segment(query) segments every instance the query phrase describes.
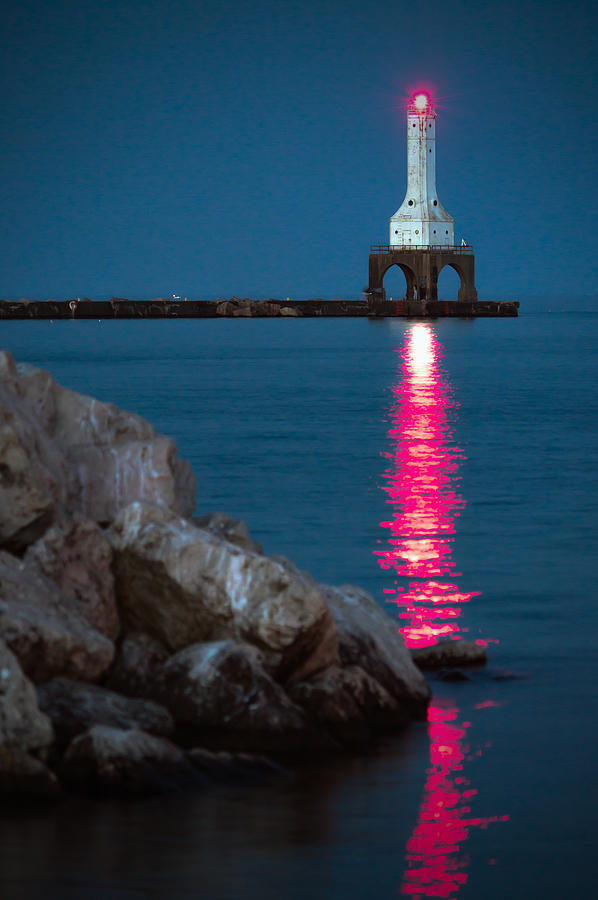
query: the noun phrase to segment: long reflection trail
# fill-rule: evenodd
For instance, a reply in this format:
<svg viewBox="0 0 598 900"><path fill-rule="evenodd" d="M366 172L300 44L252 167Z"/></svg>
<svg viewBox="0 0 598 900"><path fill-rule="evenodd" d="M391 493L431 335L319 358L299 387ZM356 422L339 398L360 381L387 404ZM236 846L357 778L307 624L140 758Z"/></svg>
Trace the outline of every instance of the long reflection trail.
<svg viewBox="0 0 598 900"><path fill-rule="evenodd" d="M381 567L411 579L407 591L395 581L395 587L383 589L388 599L393 599L403 608L399 618L409 621L401 630L409 646L426 646L440 638L460 638L461 605L479 593L460 591L454 580L458 575L451 554L455 521L465 503L456 489L459 462L464 456L453 441L447 414L454 405L450 389L440 366L440 346L431 327L425 324L416 324L408 331L402 352L398 382L392 386L393 400L390 412L391 426L387 434L394 445L392 452L383 454L392 462L384 475L388 503L392 508L392 517L380 525L389 530L388 549L375 551Z"/></svg>
<svg viewBox="0 0 598 900"><path fill-rule="evenodd" d="M382 485L393 515L380 525L386 530L388 548L374 551L382 568L409 579L407 590L395 579L393 587L383 588L387 599L397 603L405 641L409 647L427 646L442 638L457 639L464 630L459 622L463 605L479 592L460 590L451 552L456 520L465 502L457 490L459 462L464 456L454 442L449 422L449 411L455 406L450 386L440 366L441 348L431 327L423 323L410 327L401 354L398 382L392 386L389 437L394 449L384 454L390 462ZM405 872L400 892L413 898L454 898L467 879L468 858L462 849L471 827L486 828L490 822L506 821L508 816L472 817L471 802L476 794L464 772L464 765L473 755L482 756L481 748L472 752L467 735L472 723L460 720L460 712L454 701L434 697L427 713L430 744L430 764L418 818L405 852ZM477 707L486 709L494 704L487 700Z"/></svg>

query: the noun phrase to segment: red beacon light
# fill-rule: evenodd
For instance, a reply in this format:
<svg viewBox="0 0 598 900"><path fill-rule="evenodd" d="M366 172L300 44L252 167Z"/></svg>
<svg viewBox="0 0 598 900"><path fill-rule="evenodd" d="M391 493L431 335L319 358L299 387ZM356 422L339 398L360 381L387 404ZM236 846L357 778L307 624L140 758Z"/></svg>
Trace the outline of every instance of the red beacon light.
<svg viewBox="0 0 598 900"><path fill-rule="evenodd" d="M418 92L412 96L410 104L412 114L413 113L422 115L431 112L431 103L429 95L423 92Z"/></svg>

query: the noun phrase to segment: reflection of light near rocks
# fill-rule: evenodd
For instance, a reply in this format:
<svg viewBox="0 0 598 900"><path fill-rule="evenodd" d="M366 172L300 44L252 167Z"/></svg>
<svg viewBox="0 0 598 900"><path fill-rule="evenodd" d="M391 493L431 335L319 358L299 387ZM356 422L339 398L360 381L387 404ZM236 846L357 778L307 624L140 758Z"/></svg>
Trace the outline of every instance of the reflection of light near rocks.
<svg viewBox="0 0 598 900"><path fill-rule="evenodd" d="M467 872L468 858L461 850L471 827L485 828L491 823L508 821L509 815L482 817L471 816L470 801L477 793L463 773L463 764L471 754L466 734L471 723L457 721L459 712L452 702L435 699L428 712L430 746L430 766L417 822L406 849L406 870L401 892L414 898L438 897L453 898L468 878ZM483 706L492 705L488 700Z"/></svg>
<svg viewBox="0 0 598 900"><path fill-rule="evenodd" d="M453 442L447 416L453 404L449 386L439 366L440 348L432 327L419 323L409 330L401 355L400 378L393 388L393 402L390 412L391 426L387 434L395 445L393 451L385 454L392 464L386 472L383 488L393 509L393 518L380 524L391 532L387 540L390 549L376 551L381 567L416 580L410 583L408 589L399 588L385 589L403 609L399 618L409 621L401 630L409 646L426 646L443 637L459 638L460 628L457 621L461 612L461 604L470 600L478 592L462 592L455 583L439 580L444 576L458 577L451 555L455 519L464 505L462 497L455 491L459 462L463 455Z"/></svg>

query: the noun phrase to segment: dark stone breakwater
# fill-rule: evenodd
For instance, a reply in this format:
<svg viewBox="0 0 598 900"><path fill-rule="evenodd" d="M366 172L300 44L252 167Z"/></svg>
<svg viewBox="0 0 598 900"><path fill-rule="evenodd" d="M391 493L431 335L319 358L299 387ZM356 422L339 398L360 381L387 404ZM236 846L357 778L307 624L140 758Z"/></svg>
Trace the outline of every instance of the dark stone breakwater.
<svg viewBox="0 0 598 900"><path fill-rule="evenodd" d="M148 300L129 300L125 298L112 298L106 301L91 301L84 298L60 301L0 300L0 319L32 320L77 319L230 318L253 318L276 317L289 318L312 317L421 317L425 318L518 317L519 301L478 301L470 302L448 301L374 301L331 299L313 299L297 301L284 301L275 299L259 300L233 297L227 300L171 300L164 298Z"/></svg>
<svg viewBox="0 0 598 900"><path fill-rule="evenodd" d="M482 665L486 654L465 644L418 662L409 652L395 622L360 587L320 585L286 558L267 555L242 523L220 512L194 517L196 484L189 463L179 458L175 445L140 417L60 386L47 371L16 363L8 352L0 352L0 796L57 798L67 791L142 793L178 789L213 781L277 774L283 764L364 747L380 735L393 733L425 715L431 691L420 670L438 665Z"/></svg>

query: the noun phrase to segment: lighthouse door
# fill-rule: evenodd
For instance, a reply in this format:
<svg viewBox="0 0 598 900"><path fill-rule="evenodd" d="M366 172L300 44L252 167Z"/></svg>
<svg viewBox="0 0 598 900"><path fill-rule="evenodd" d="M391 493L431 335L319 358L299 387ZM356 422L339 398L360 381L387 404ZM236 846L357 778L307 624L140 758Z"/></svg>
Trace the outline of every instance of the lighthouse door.
<svg viewBox="0 0 598 900"><path fill-rule="evenodd" d="M404 230L403 234L403 238L402 242L403 246L409 246L411 243L411 233L409 232L405 232Z"/></svg>

